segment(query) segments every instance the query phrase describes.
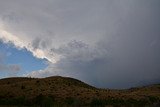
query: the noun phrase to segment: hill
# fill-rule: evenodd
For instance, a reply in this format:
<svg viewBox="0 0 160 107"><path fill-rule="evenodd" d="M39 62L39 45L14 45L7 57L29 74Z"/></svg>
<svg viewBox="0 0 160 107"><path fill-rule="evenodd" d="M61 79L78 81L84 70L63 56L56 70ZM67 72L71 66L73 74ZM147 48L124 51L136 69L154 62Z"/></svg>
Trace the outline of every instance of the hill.
<svg viewBox="0 0 160 107"><path fill-rule="evenodd" d="M152 106L156 107L160 106L160 84L153 85L142 87L133 88L129 89L121 90L101 89L93 87L81 81L71 78L66 77L54 76L55 77L41 78L28 78L22 77L12 78L0 79L0 105L9 105L30 106L39 107L39 106L43 107L62 106L121 106L125 107L132 106Z"/></svg>

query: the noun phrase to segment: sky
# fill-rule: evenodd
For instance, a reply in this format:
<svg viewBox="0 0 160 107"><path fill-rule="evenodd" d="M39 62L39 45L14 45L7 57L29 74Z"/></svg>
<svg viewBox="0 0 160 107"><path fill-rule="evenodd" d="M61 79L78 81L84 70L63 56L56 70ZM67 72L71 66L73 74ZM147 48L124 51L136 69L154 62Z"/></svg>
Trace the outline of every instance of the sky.
<svg viewBox="0 0 160 107"><path fill-rule="evenodd" d="M160 10L160 0L0 0L0 78L12 77L15 76L36 77L61 76L73 77L94 86L102 88L127 88L151 84L160 83Z"/></svg>

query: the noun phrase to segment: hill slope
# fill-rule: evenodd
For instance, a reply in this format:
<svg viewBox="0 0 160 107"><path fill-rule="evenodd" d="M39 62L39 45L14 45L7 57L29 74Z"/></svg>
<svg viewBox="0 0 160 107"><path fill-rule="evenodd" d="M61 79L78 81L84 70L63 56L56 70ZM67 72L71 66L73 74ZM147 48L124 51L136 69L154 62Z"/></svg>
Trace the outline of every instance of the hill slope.
<svg viewBox="0 0 160 107"><path fill-rule="evenodd" d="M1 79L0 82L0 105L19 105L34 106L32 105L39 106L44 106L49 107L54 105L57 106L102 106L106 105L121 106L138 106L153 105L158 107L160 103L160 84L143 87L127 89L128 90L116 90L104 89L100 89L90 86L87 84L75 79L66 77L54 76L56 77L40 78L41 79L35 78L25 78L21 77L17 78L11 78Z"/></svg>

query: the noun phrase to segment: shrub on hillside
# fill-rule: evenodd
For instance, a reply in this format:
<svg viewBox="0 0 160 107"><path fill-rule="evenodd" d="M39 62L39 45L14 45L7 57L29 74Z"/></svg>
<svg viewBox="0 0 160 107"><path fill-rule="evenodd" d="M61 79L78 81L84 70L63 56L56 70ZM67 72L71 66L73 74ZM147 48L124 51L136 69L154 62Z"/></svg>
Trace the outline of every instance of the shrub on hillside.
<svg viewBox="0 0 160 107"><path fill-rule="evenodd" d="M35 104L40 106L41 107L52 107L54 104L54 98L53 97L45 96L41 94L39 95L35 98Z"/></svg>

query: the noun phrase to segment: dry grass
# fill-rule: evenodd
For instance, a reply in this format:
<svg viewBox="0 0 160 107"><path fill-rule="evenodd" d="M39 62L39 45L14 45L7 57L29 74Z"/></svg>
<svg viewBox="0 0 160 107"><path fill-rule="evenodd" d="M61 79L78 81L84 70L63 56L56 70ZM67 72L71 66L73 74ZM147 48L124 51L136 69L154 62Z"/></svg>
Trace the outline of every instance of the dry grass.
<svg viewBox="0 0 160 107"><path fill-rule="evenodd" d="M115 106L119 106L128 104L132 105L132 103L137 103L142 105L147 104L149 105L156 104L158 105L160 100L160 85L155 85L144 87L134 88L126 90L118 90L100 89L90 86L78 80L70 78L55 76L57 77L41 78L43 79L33 78L15 78L1 79L0 82L0 100L7 99L18 99L19 102L23 102L23 100L28 101L33 103L30 104L35 104L37 97L40 103L42 99L48 99L45 101L49 103L51 102L57 105L62 104L61 106L64 105L85 105L87 106L92 105L90 106L98 105L102 106L103 105L111 105L120 104Z"/></svg>

